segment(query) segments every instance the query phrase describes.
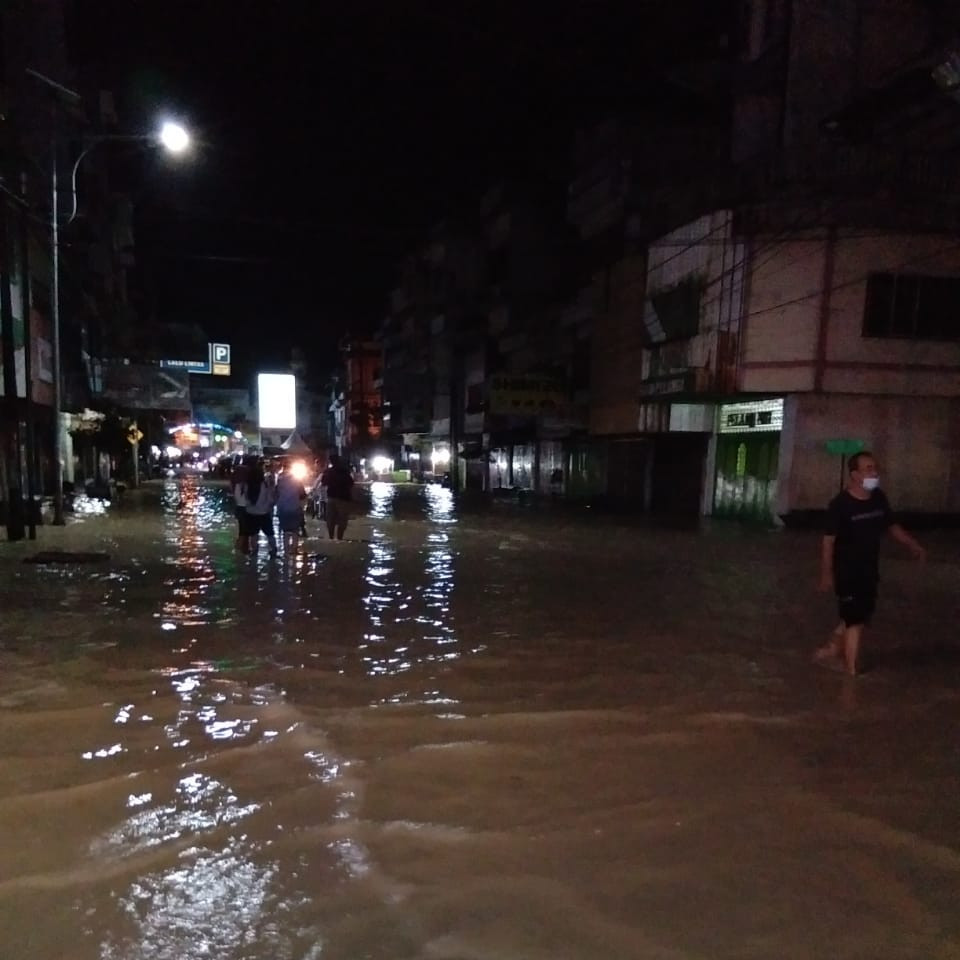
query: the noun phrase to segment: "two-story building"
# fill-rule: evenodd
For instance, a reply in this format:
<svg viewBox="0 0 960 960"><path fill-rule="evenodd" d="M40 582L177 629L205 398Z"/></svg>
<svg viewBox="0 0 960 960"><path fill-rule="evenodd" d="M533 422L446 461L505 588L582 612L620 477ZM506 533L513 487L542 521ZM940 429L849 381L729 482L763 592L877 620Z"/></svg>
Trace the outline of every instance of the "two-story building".
<svg viewBox="0 0 960 960"><path fill-rule="evenodd" d="M579 234L578 290L564 314L575 317L589 344L589 440L579 451L589 482L569 492L576 496L596 497L622 509L674 510L676 498L686 496L675 480L659 483L663 471L652 471L657 447L672 443L672 438L649 435L649 407L638 388L650 340L642 322L648 270L649 241L696 209L698 194L722 157L727 134L722 122L725 112L716 100L683 92L672 84L664 84L660 104L637 114L611 118L578 135L568 196L568 218ZM677 459L682 450L660 451L660 461Z"/></svg>
<svg viewBox="0 0 960 960"><path fill-rule="evenodd" d="M752 6L741 65L753 80L735 100L732 168L717 173L730 204L710 209L648 245L640 415L655 451L652 483L686 484L682 507L719 515L796 518L822 508L841 482L845 459L859 448L871 448L884 466L885 486L903 510L927 514L960 514L960 208L960 112L949 50L938 49L937 22L927 4L879 5L861 19L841 17L837 6L813 0L772 1Z"/></svg>

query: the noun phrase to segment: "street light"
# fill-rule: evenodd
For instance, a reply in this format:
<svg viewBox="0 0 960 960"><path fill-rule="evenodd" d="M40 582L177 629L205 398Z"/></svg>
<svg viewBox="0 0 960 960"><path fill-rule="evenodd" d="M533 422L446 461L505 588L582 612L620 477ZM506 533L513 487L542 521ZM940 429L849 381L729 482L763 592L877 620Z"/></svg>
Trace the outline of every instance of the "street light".
<svg viewBox="0 0 960 960"><path fill-rule="evenodd" d="M52 354L55 430L54 481L54 525L64 525L63 469L62 455L65 444L65 435L62 410L61 360L60 353L59 211L57 157L58 140L55 125L52 146L51 202L52 274L51 288ZM158 143L170 153L181 154L190 147L190 137L186 130L175 122L165 121L157 133L125 135L101 135L90 138L72 166L71 177L72 210L64 225L68 225L76 218L78 210L77 175L81 162L96 146L108 141L145 142Z"/></svg>
<svg viewBox="0 0 960 960"><path fill-rule="evenodd" d="M184 153L191 145L190 135L184 127L174 121L165 121L161 127L159 134L159 140L168 152L177 155Z"/></svg>

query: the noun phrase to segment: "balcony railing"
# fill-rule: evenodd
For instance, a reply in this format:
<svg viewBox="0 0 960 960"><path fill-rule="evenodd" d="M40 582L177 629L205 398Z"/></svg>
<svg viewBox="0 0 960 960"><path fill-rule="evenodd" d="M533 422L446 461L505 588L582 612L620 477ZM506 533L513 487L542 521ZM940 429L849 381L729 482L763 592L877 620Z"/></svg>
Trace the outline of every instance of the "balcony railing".
<svg viewBox="0 0 960 960"><path fill-rule="evenodd" d="M713 334L700 334L693 338L655 345L644 350L643 355L640 391L641 396L661 396L681 394L730 394L736 387L737 334L726 331L719 331Z"/></svg>

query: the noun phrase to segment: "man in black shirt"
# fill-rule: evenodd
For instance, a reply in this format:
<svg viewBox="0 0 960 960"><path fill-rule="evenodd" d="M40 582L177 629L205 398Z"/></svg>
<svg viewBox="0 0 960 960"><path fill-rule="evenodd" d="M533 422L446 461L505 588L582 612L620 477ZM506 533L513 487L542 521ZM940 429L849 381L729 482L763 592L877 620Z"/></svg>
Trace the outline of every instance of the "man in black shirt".
<svg viewBox="0 0 960 960"><path fill-rule="evenodd" d="M879 475L874 457L868 452L862 452L850 458L848 486L832 500L828 508L826 528L822 543L820 588L825 592L834 589L837 595L840 621L830 642L816 651L815 659L827 663L840 662L851 675L856 675L863 628L869 623L874 610L879 578L879 544L887 531L919 559L925 556L923 547L895 521L888 500L879 488Z"/></svg>
<svg viewBox="0 0 960 960"><path fill-rule="evenodd" d="M325 520L330 539L343 540L349 520L352 491L354 480L349 466L336 454L331 456L329 465L321 477L321 485L326 488L326 511Z"/></svg>

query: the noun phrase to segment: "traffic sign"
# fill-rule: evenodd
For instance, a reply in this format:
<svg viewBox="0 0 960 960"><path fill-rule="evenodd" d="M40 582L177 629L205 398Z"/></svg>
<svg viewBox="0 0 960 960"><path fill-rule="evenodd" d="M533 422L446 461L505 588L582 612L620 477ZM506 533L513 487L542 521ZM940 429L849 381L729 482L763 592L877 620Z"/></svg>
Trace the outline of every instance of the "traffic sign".
<svg viewBox="0 0 960 960"><path fill-rule="evenodd" d="M229 376L231 373L231 347L229 344L215 343L211 345L212 374L216 376Z"/></svg>

